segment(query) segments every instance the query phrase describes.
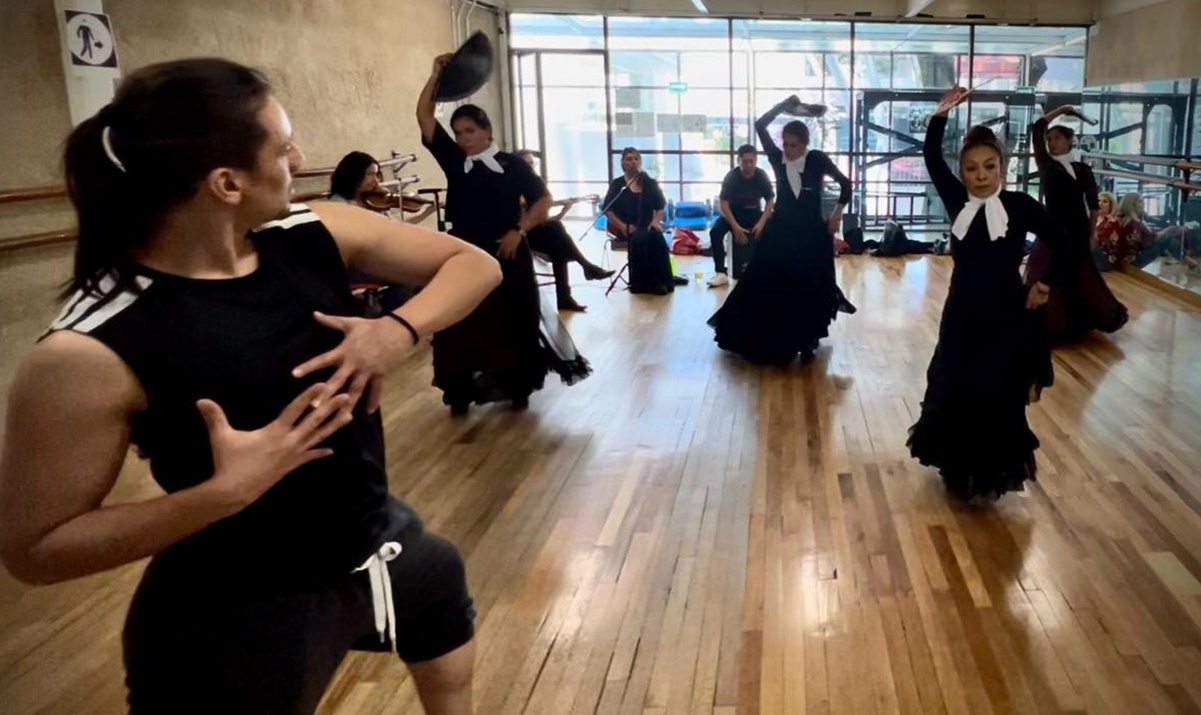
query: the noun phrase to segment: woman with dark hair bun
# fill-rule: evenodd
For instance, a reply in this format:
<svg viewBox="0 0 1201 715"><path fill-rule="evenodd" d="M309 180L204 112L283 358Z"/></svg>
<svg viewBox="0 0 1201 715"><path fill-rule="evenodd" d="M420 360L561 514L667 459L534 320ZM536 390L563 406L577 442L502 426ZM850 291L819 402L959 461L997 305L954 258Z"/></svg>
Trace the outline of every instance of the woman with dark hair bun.
<svg viewBox="0 0 1201 715"><path fill-rule="evenodd" d="M380 405L383 378L421 338L462 319L501 281L495 259L459 240L339 203L290 204L291 178L303 161L285 112L261 72L221 59L192 59L143 67L124 79L112 103L74 129L65 148L66 180L79 225L74 271L63 311L22 365L10 388L8 421L0 470L0 560L17 579L38 585L79 578L151 557L129 608L122 639L130 713L313 713L344 655L351 649L393 650L407 663L428 713L471 713L474 616L462 559L451 544L424 530L420 516L389 493ZM399 310L372 320L356 317L345 268L426 286ZM166 494L138 502L105 503L132 445Z"/></svg>
<svg viewBox="0 0 1201 715"><path fill-rule="evenodd" d="M1094 329L1113 333L1128 321L1128 310L1113 294L1096 268L1091 249L1096 243L1096 225L1100 216L1097 184L1092 170L1073 149L1074 131L1063 125L1049 126L1051 121L1065 114L1083 117L1076 108L1064 105L1046 114L1031 125L1031 144L1039 170L1046 207L1064 229L1068 242L1056 256L1056 271L1061 277L1060 287L1052 294L1044 313L1048 337L1055 344L1079 339Z"/></svg>
<svg viewBox="0 0 1201 715"><path fill-rule="evenodd" d="M756 122L756 129L776 176L776 204L754 255L743 276L709 323L715 330L715 339L721 349L732 351L751 361L772 364L789 364L800 354L805 361L812 359L821 339L828 336L828 328L839 312L854 313L856 309L847 300L836 283L833 238L851 194L851 183L824 152L809 148L809 129L801 120L789 121L782 130L782 151L768 132L771 124L782 112L799 112L804 106L795 95L773 107ZM840 191L837 206L828 218L822 215L821 197L827 176L838 183Z"/></svg>
<svg viewBox="0 0 1201 715"><path fill-rule="evenodd" d="M1026 194L1004 190L1006 148L986 126L970 128L959 153L960 178L956 177L944 160L942 146L949 111L963 101L968 91L956 86L945 94L928 125L924 146L925 164L952 221L951 248L954 266L939 328L939 340L927 371L927 386L918 421L910 428L910 453L924 465L937 467L950 493L965 500L992 500L1036 477L1035 450L1040 443L1028 426L1025 409L1052 380L1050 352L1042 326L1041 308L1047 301L1053 278L1042 261L1032 260L1028 270L1029 289L1024 286L1019 273L1028 233L1033 233L1053 251L1061 249L1065 240L1062 229L1041 204Z"/></svg>
<svg viewBox="0 0 1201 715"><path fill-rule="evenodd" d="M552 201L545 185L524 159L502 151L494 144L490 119L482 108L467 103L451 113L452 137L435 118L435 93L439 76L450 55L436 57L433 70L417 103L417 118L424 143L447 176L446 219L451 224L450 233L498 257L505 279L466 319L439 332L434 339L434 381L454 415L464 415L472 405L507 400L516 411L528 408L530 395L543 387L547 373L553 370L569 386L592 373L588 361L579 354L554 310L543 310L526 233L545 222Z"/></svg>

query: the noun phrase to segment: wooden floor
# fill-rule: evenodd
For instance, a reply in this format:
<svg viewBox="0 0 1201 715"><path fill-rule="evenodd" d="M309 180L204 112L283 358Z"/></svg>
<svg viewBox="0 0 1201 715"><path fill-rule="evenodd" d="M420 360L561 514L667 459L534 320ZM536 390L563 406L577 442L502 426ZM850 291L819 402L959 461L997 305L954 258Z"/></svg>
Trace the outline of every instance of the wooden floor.
<svg viewBox="0 0 1201 715"><path fill-rule="evenodd" d="M1201 313L1120 275L1109 279L1133 316L1124 331L1057 353L1057 384L1029 414L1042 443L1039 484L988 509L963 509L947 501L936 475L906 457L906 429L917 413L950 270L948 258L839 258L840 283L861 312L840 318L814 364L762 370L719 353L704 322L726 293L695 282L666 299L602 293L596 285L576 288L589 313L570 317L570 329L597 372L572 389L556 383L537 395L525 415L487 407L456 421L439 405L426 352L417 353L389 384L385 409L392 488L463 550L479 611L476 695L480 714L666 715L937 713L1196 713L1201 705ZM31 590L0 579L0 713L15 715L123 712L119 630L140 565L72 583ZM354 654L343 664L320 712L341 715L421 712L404 669L388 656ZM155 492L139 465L129 466L115 497L127 500ZM711 267L702 259L682 262L687 273ZM25 340L32 322L21 318L17 337Z"/></svg>

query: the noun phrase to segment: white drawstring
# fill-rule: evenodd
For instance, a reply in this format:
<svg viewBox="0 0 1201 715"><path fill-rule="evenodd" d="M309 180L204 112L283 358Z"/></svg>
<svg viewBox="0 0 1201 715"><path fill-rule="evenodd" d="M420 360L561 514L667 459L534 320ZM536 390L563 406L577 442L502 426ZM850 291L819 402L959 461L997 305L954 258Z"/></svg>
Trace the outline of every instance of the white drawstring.
<svg viewBox="0 0 1201 715"><path fill-rule="evenodd" d="M385 543L359 567L354 572L366 570L370 579L375 626L381 642L385 642L385 636L390 643L392 652L396 652L396 630L394 606L392 596L392 587L387 564L401 554L402 548L399 543L391 541Z"/></svg>

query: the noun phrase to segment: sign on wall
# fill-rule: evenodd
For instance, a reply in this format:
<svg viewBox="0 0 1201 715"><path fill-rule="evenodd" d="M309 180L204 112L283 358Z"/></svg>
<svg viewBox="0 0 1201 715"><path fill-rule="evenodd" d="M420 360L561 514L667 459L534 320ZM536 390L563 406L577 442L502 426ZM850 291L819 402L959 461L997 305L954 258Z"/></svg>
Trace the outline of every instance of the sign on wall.
<svg viewBox="0 0 1201 715"><path fill-rule="evenodd" d="M65 10L66 40L73 67L94 67L117 68L117 56L110 22L107 14Z"/></svg>
<svg viewBox="0 0 1201 715"><path fill-rule="evenodd" d="M113 99L115 82L121 78L112 22L103 10L101 0L54 0L60 36L60 43L69 110L73 126L93 116Z"/></svg>

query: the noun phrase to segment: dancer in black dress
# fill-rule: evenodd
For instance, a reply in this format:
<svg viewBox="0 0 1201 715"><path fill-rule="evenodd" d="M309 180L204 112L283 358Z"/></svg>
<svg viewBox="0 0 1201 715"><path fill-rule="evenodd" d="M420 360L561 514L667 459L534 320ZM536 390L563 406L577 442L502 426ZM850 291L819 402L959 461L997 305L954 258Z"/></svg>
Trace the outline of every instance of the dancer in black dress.
<svg viewBox="0 0 1201 715"><path fill-rule="evenodd" d="M672 274L670 258L662 223L666 200L657 182L641 171L641 156L637 149L628 146L620 156L624 175L613 180L602 204L609 207L606 213L608 232L618 240L628 242L629 278L630 292L665 295L674 291L675 280Z"/></svg>
<svg viewBox="0 0 1201 715"><path fill-rule="evenodd" d="M1055 344L1078 339L1094 329L1112 333L1122 327L1128 319L1127 309L1113 294L1096 268L1092 255L1095 227L1099 213L1097 185L1090 167L1079 160L1072 150L1073 130L1063 126L1048 127L1050 122L1064 114L1081 115L1074 107L1062 106L1041 117L1031 125L1032 147L1039 170L1047 208L1062 226L1067 236L1067 244L1055 254L1055 271L1061 280L1044 311L1049 339Z"/></svg>
<svg viewBox="0 0 1201 715"><path fill-rule="evenodd" d="M997 497L1007 491L1017 490L1037 473L1034 451L1040 443L1027 424L1025 408L1052 379L1050 351L1037 309L1046 303L1050 290L1046 264L1033 260L1027 275L1032 284L1027 290L1019 274L1027 233L1032 233L1056 251L1066 241L1062 228L1040 203L1026 194L1003 190L1004 149L990 129L977 126L969 130L959 157L961 183L944 161L942 147L948 112L966 97L965 89L955 87L947 92L927 127L924 149L926 167L953 223L951 245L954 267L939 329L939 341L927 371L927 385L919 420L910 428L909 450L922 464L938 468L949 491L964 499Z"/></svg>
<svg viewBox="0 0 1201 715"><path fill-rule="evenodd" d="M856 309L846 299L835 281L833 238L851 194L851 184L824 152L808 149L810 131L799 119L789 122L782 131L783 151L775 144L767 129L782 112L797 112L804 106L794 95L772 108L755 125L776 177L777 195L774 211L745 274L709 322L716 330L715 340L722 349L736 352L751 361L787 365L800 353L805 361L812 358L821 338L827 337L829 326L839 312L854 313ZM821 197L825 177L832 177L840 186L838 205L828 219L822 217Z"/></svg>
<svg viewBox="0 0 1201 715"><path fill-rule="evenodd" d="M505 280L466 319L434 335L434 384L443 390L443 399L455 414L464 414L471 404L509 400L515 409L525 409L531 393L542 388L547 372L553 369L567 385L587 377L591 371L587 361L579 355L554 311L543 311L526 232L546 220L551 199L543 182L522 158L501 151L493 144L491 121L481 108L468 104L457 107L450 120L456 138L452 138L436 119L434 94L440 72L451 57L445 54L435 60L434 69L417 103L417 116L424 142L447 176L446 213L450 233L499 257Z"/></svg>

